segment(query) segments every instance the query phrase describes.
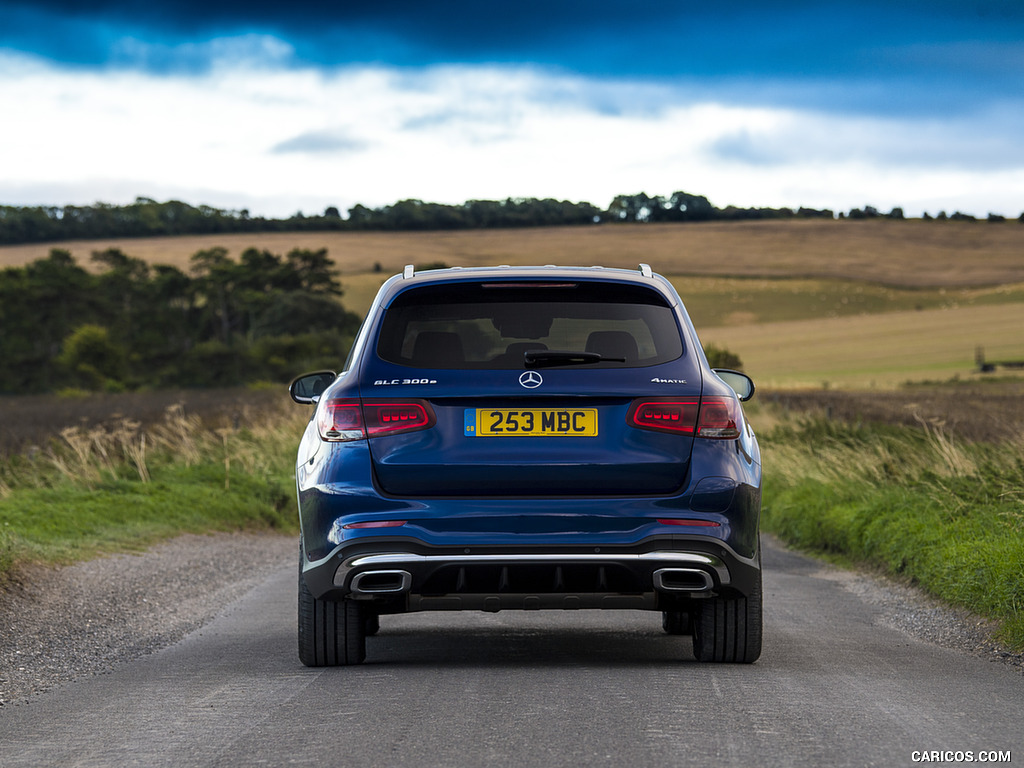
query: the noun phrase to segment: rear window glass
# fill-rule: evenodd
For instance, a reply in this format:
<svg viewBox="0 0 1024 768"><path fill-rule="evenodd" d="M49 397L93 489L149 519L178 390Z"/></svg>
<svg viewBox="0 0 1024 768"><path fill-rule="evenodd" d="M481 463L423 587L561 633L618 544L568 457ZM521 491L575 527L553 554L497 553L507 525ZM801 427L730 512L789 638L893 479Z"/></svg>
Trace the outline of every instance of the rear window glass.
<svg viewBox="0 0 1024 768"><path fill-rule="evenodd" d="M625 362L606 360L586 365L599 368L642 367L664 363L681 357L683 350L674 312L659 293L639 286L582 282L549 283L492 283L454 284L410 289L397 296L385 314L379 336L377 352L382 360L409 367L451 369L524 369L524 354L530 350L594 352L608 358L622 358Z"/></svg>

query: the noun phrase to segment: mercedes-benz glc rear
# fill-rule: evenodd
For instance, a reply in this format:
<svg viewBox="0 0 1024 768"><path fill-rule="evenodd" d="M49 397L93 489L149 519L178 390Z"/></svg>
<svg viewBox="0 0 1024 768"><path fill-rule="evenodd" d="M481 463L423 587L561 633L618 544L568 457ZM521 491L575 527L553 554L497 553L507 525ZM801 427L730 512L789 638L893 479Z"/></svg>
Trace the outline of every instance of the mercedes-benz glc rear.
<svg viewBox="0 0 1024 768"><path fill-rule="evenodd" d="M710 370L687 312L672 285L643 265L637 272L598 268L489 268L407 271L385 283L369 311L342 373L320 372L298 378L291 386L293 399L316 407L298 449L297 478L301 532L298 635L300 660L312 666L360 663L382 616L413 611L633 609L662 612L665 632L692 636L694 655L704 661L753 662L761 649L761 582L759 536L761 471L758 445L739 403L753 393L753 383L742 373Z"/></svg>

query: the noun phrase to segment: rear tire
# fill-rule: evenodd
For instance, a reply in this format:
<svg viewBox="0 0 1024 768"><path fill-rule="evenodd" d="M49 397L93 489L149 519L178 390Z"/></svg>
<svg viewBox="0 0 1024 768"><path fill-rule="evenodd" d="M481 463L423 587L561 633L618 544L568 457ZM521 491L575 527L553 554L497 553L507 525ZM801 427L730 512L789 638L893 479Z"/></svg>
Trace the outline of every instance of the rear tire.
<svg viewBox="0 0 1024 768"><path fill-rule="evenodd" d="M365 634L367 637L374 636L380 631L380 619L378 613L367 611L365 618Z"/></svg>
<svg viewBox="0 0 1024 768"><path fill-rule="evenodd" d="M670 635L684 635L691 634L692 630L692 625L689 613L681 611L664 611L662 614L662 624L664 632Z"/></svg>
<svg viewBox="0 0 1024 768"><path fill-rule="evenodd" d="M365 643L367 619L362 605L352 600L331 601L315 599L310 593L302 573L300 552L300 566L298 578L298 652L300 660L304 665L311 667L353 665L362 663L365 658Z"/></svg>
<svg viewBox="0 0 1024 768"><path fill-rule="evenodd" d="M760 657L762 646L762 604L761 577L759 573L754 587L748 597L730 598L712 598L696 601L697 609L694 619L693 634L693 649L697 660L703 662L752 663Z"/></svg>

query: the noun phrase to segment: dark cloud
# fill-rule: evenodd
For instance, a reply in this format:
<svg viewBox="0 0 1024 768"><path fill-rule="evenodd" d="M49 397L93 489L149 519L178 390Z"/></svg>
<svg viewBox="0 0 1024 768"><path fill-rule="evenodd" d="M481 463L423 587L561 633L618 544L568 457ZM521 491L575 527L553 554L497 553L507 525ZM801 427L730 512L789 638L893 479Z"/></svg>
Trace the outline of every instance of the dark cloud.
<svg viewBox="0 0 1024 768"><path fill-rule="evenodd" d="M269 36L287 43L290 64L325 67L375 62L403 67L456 63L527 64L599 77L697 84L706 93L718 85L742 91L743 99L773 103L813 93L835 109L887 111L939 111L965 99L986 100L1021 97L1019 83L1024 81L1024 4L1016 0L868 0L838 3L819 0L735 0L729 3L694 4L657 0L638 5L606 0L522 0L510 3L486 3L479 0L360 2L317 0L232 2L105 0L0 0L0 46L31 52L71 65L137 67L157 72L201 70L215 54L199 45L222 37Z"/></svg>

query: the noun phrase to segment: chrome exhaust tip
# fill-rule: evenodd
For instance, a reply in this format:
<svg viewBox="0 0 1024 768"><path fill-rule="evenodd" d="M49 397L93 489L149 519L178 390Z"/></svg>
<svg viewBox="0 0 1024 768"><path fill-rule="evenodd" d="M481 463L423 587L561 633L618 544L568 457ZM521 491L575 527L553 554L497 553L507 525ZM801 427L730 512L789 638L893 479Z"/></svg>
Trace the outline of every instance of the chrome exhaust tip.
<svg viewBox="0 0 1024 768"><path fill-rule="evenodd" d="M706 592L713 589L714 583L710 574L700 569L668 568L655 571L653 575L654 586L656 590L668 592Z"/></svg>
<svg viewBox="0 0 1024 768"><path fill-rule="evenodd" d="M351 592L358 595L395 594L407 592L411 589L412 579L410 572L402 570L380 570L378 571L367 571L359 573L352 578L350 588Z"/></svg>

